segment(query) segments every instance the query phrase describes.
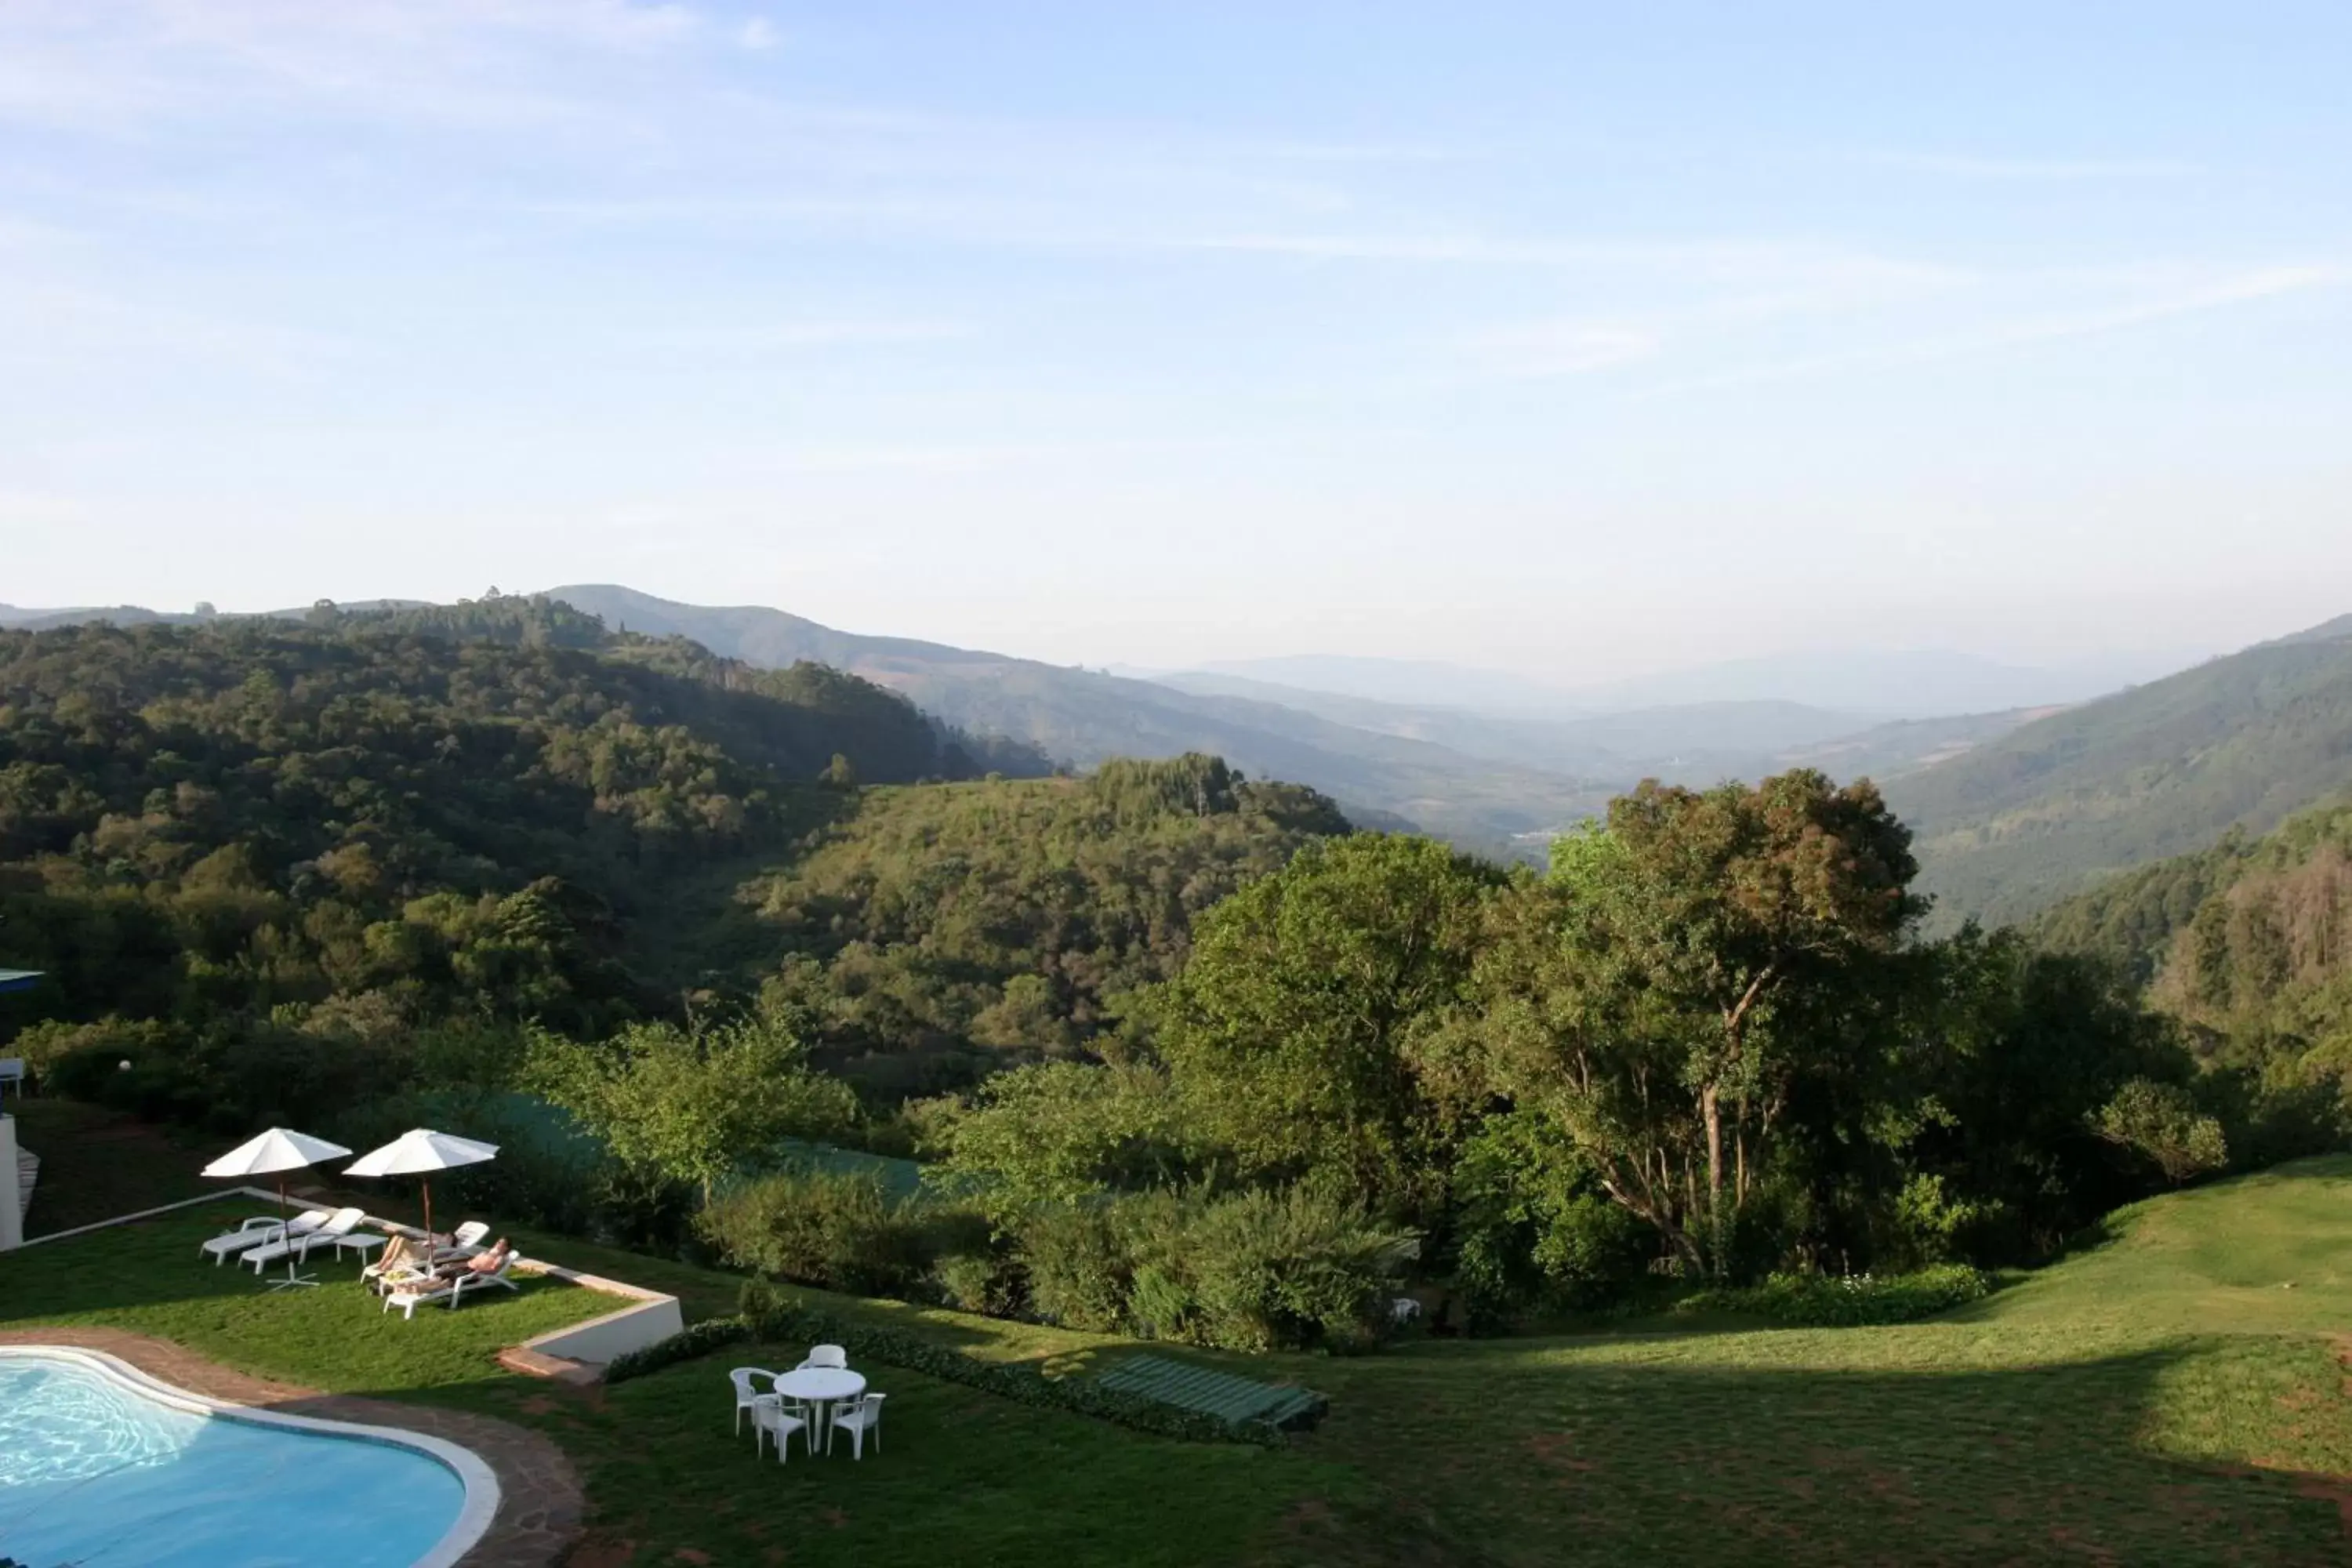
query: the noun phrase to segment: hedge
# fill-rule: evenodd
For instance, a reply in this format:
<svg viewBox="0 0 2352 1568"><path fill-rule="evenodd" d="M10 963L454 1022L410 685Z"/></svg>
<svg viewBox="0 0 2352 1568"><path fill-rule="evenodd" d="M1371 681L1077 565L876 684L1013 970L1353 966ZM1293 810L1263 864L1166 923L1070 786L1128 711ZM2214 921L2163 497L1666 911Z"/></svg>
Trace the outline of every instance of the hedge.
<svg viewBox="0 0 2352 1568"><path fill-rule="evenodd" d="M746 1281L739 1314L700 1321L680 1334L616 1358L605 1368L607 1384L623 1382L734 1343L751 1341L840 1344L856 1358L917 1373L1034 1406L1061 1410L1118 1424L1148 1434L1192 1441L1241 1443L1278 1448L1287 1442L1284 1432L1262 1421L1237 1421L1166 1404L1137 1394L1107 1389L1087 1376L1051 1377L1028 1363L983 1361L896 1328L854 1322L792 1302L761 1280Z"/></svg>
<svg viewBox="0 0 2352 1568"><path fill-rule="evenodd" d="M752 1324L740 1314L703 1319L680 1332L637 1350L623 1352L606 1364L603 1380L608 1384L622 1383L705 1354L729 1344L746 1342L753 1337Z"/></svg>
<svg viewBox="0 0 2352 1568"><path fill-rule="evenodd" d="M1756 1287L1702 1289L1677 1303L1676 1311L1719 1310L1752 1313L1796 1326L1858 1326L1899 1323L1930 1316L1985 1297L1990 1289L1990 1277L1965 1265L1947 1263L1907 1274L1884 1277L1776 1274Z"/></svg>

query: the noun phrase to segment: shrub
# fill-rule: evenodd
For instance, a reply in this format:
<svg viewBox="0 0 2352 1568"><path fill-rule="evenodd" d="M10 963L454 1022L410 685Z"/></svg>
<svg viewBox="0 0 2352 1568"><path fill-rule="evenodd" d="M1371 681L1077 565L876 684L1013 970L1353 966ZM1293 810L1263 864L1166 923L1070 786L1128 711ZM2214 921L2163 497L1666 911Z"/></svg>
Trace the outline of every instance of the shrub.
<svg viewBox="0 0 2352 1568"><path fill-rule="evenodd" d="M1384 1325L1392 1280L1414 1246L1411 1237L1377 1227L1359 1205L1302 1185L1276 1192L1249 1190L1203 1205L1184 1237L1196 1311L1186 1338L1221 1348L1253 1351L1314 1346L1338 1350L1361 1349L1375 1342Z"/></svg>
<svg viewBox="0 0 2352 1568"><path fill-rule="evenodd" d="M103 1079L97 1063L107 1072L117 1070L120 1060L177 1056L184 1045L171 1026L152 1020L129 1020L112 1015L95 1022L81 1024L49 1020L26 1026L10 1045L8 1054L24 1058L30 1073L45 1089L79 1099L93 1099ZM94 1064L87 1068L69 1068L65 1081L53 1077L68 1058Z"/></svg>
<svg viewBox="0 0 2352 1568"><path fill-rule="evenodd" d="M1347 1350L1370 1345L1383 1329L1394 1276L1413 1247L1412 1237L1376 1226L1355 1202L1299 1186L1277 1191L1250 1190L1221 1197L1160 1192L1034 1209L1021 1224L1017 1241L1035 1313L1050 1321L1087 1331L1119 1331L1242 1351L1317 1347Z"/></svg>
<svg viewBox="0 0 2352 1568"><path fill-rule="evenodd" d="M770 1277L866 1294L908 1295L929 1273L934 1256L926 1215L918 1204L891 1202L875 1177L790 1171L745 1183L714 1198L697 1219L697 1231L731 1264Z"/></svg>
<svg viewBox="0 0 2352 1568"><path fill-rule="evenodd" d="M51 1055L45 1068L38 1069L44 1089L65 1097L106 1104L121 1110L139 1110L142 1104L153 1103L159 1095L168 1100L170 1091L180 1077L175 1062L169 1058L147 1054L126 1056L114 1044L92 1044Z"/></svg>
<svg viewBox="0 0 2352 1568"><path fill-rule="evenodd" d="M1896 1276L1776 1274L1754 1287L1707 1289L1683 1299L1677 1310L1724 1310L1750 1313L1794 1326L1855 1326L1898 1323L1929 1316L1984 1297L1991 1288L1988 1275L1961 1264L1946 1264Z"/></svg>
<svg viewBox="0 0 2352 1568"><path fill-rule="evenodd" d="M1970 1244L1997 1230L2007 1217L2007 1206L1998 1200L1979 1202L1951 1194L1943 1177L1931 1173L1912 1175L1896 1195L1887 1215L1880 1260L1923 1267L1958 1259L1979 1252Z"/></svg>
<svg viewBox="0 0 2352 1568"><path fill-rule="evenodd" d="M1179 1341L1192 1337L1195 1328L1196 1301L1192 1289L1182 1279L1152 1265L1143 1265L1132 1276L1129 1302L1130 1327L1145 1337Z"/></svg>
<svg viewBox="0 0 2352 1568"><path fill-rule="evenodd" d="M1544 1212L1532 1251L1533 1261L1543 1270L1547 1294L1562 1306L1591 1310L1612 1304L1644 1278L1648 1260L1654 1253L1654 1232L1629 1211L1597 1193L1582 1192L1560 1199Z"/></svg>
<svg viewBox="0 0 2352 1568"><path fill-rule="evenodd" d="M1116 1332L1124 1320L1135 1263L1116 1202L1091 1201L1043 1206L1030 1213L1020 1224L1017 1246L1035 1311L1046 1321L1086 1331Z"/></svg>
<svg viewBox="0 0 2352 1568"><path fill-rule="evenodd" d="M951 1253L940 1257L932 1268L931 1282L940 1299L963 1311L999 1317L1018 1316L1027 1300L1026 1276L1015 1258L987 1250Z"/></svg>

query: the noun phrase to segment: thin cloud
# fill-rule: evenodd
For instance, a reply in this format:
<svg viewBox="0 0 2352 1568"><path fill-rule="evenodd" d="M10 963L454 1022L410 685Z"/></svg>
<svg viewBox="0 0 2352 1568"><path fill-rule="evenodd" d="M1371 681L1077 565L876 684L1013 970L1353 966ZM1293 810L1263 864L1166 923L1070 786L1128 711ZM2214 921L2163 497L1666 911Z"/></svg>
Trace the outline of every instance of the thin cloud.
<svg viewBox="0 0 2352 1568"><path fill-rule="evenodd" d="M749 353L782 352L841 345L880 345L929 343L972 338L978 331L972 324L950 321L837 319L803 321L725 327L698 327L648 332L633 340L648 348L699 353L720 352Z"/></svg>
<svg viewBox="0 0 2352 1568"><path fill-rule="evenodd" d="M1244 233L1171 238L1157 242L1169 248L1295 257L1304 258L1533 267L1608 266L1633 268L1664 268L1735 282L1834 277L1855 280L1942 285L1968 280L1973 274L1948 264L1916 261L1834 247L1766 240L1733 239L1675 241L1605 238L1510 238L1475 234Z"/></svg>
<svg viewBox="0 0 2352 1568"><path fill-rule="evenodd" d="M2352 265L2326 264L2269 267L2242 273L2162 298L2109 309L2017 322L1979 333L1944 337L1882 348L1802 357L1671 382L1633 394L1639 400L1780 382L1843 371L1932 363L2054 342L2100 336L2305 291L2352 285Z"/></svg>
<svg viewBox="0 0 2352 1568"><path fill-rule="evenodd" d="M1628 326L1567 321L1532 322L1473 335L1460 345L1492 376L1515 380L1543 380L1588 374L1652 359L1660 352L1660 341L1653 332Z"/></svg>
<svg viewBox="0 0 2352 1568"><path fill-rule="evenodd" d="M1851 154L1851 162L1971 180L2032 182L2078 182L2184 179L2205 174L2203 164L2165 159L2122 159L2010 157L1909 152L1884 151Z"/></svg>

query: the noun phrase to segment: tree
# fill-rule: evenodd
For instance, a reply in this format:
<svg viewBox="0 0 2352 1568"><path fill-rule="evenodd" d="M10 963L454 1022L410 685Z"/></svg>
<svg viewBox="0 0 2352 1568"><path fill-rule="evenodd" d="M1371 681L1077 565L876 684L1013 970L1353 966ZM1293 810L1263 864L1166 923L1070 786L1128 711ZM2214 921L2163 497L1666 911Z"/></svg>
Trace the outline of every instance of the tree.
<svg viewBox="0 0 2352 1568"><path fill-rule="evenodd" d="M2139 1154L2154 1163L2175 1186L2196 1175L2222 1168L2229 1159L2223 1130L2217 1118L2200 1113L2184 1088L2137 1078L2126 1083L2091 1120L2092 1130L2104 1141Z"/></svg>
<svg viewBox="0 0 2352 1568"><path fill-rule="evenodd" d="M1440 1105L1420 1080L1412 1042L1418 1031L1460 998L1470 970L1483 900L1501 874L1433 840L1402 836L1361 834L1307 844L1285 868L1218 903L1198 924L1191 963L1147 1007L1192 1127L1232 1152L1243 1173L1258 1178L1322 1174L1390 1206L1416 1207L1444 1174L1433 1156L1447 1136Z"/></svg>
<svg viewBox="0 0 2352 1568"><path fill-rule="evenodd" d="M846 1085L805 1068L803 1046L789 1029L772 1018L757 1017L731 1025L690 1030L666 1024L635 1025L603 1045L585 1045L542 1033L535 1041L529 1069L530 1085L599 1136L624 1167L694 1183L707 1205L714 1184L789 1136L824 1137L854 1124L857 1106Z"/></svg>
<svg viewBox="0 0 2352 1568"><path fill-rule="evenodd" d="M1594 1163L1608 1195L1656 1226L1691 1263L1720 1272L1727 1265L1732 1226L1759 1176L1793 1077L1832 1032L1825 1026L1864 985L1864 972L1893 955L1923 905L1906 890L1916 870L1907 834L1867 781L1839 789L1819 773L1802 769L1748 786L1733 784L1701 793L1650 782L1612 804L1605 824L1568 835L1556 845L1549 884L1525 889L1501 917L1478 986L1499 1089L1546 1109Z"/></svg>
<svg viewBox="0 0 2352 1568"><path fill-rule="evenodd" d="M1000 1225L1040 1204L1067 1204L1112 1188L1165 1184L1183 1174L1184 1156L1178 1108L1167 1077L1156 1068L1139 1065L1100 1067L1065 1062L1027 1067L999 1074L982 1085L972 1106L954 1115L946 1133L949 1168L973 1180L982 1201Z"/></svg>
<svg viewBox="0 0 2352 1568"><path fill-rule="evenodd" d="M2110 1208L2146 1194L2144 1184L2119 1169L2090 1128L2098 1112L2134 1078L2181 1084L2195 1073L2194 1062L2168 1021L2144 1009L2116 965L2076 955L2039 951L2013 928L1986 934L1972 926L1916 951L1916 1016L1908 1023L1902 1083L1874 1085L1849 1120L1890 1121L1880 1107L1897 1101L1919 1107L1897 1150L1903 1175L1939 1177L1946 1190L1983 1213L1971 1249L1979 1261L2021 1261L2043 1253Z"/></svg>

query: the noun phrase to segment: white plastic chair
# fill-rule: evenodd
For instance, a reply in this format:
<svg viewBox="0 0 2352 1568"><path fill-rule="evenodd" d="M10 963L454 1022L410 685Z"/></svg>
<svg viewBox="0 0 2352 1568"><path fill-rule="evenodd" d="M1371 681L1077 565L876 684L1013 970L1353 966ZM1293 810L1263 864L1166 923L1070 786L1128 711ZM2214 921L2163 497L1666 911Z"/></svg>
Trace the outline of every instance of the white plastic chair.
<svg viewBox="0 0 2352 1568"><path fill-rule="evenodd" d="M883 1402L887 1396L879 1393L867 1393L858 1399L837 1404L827 1425L826 1451L830 1454L835 1437L845 1428L851 1431L853 1437L853 1459L862 1458L862 1438L870 1431L875 1437L878 1454L880 1443L879 1433Z"/></svg>
<svg viewBox="0 0 2352 1568"><path fill-rule="evenodd" d="M750 1367L737 1367L730 1371L729 1376L733 1385L735 1396L734 1435L740 1436L743 1413L764 1403L777 1403L777 1396L772 1394L761 1394L754 1388L751 1380L756 1377L772 1380L776 1374L764 1369Z"/></svg>
<svg viewBox="0 0 2352 1568"><path fill-rule="evenodd" d="M802 1407L796 1405L788 1409L776 1395L771 1394L759 1399L751 1407L755 1433L772 1435L777 1446L780 1465L786 1462L789 1439L794 1431L810 1432L810 1423L804 1414L796 1414ZM760 1443L755 1437L755 1458ZM803 1440L813 1444L813 1436Z"/></svg>
<svg viewBox="0 0 2352 1568"><path fill-rule="evenodd" d="M0 1058L0 1097L4 1097L7 1085L14 1083L19 1099L23 1097L26 1073L26 1065L24 1058Z"/></svg>
<svg viewBox="0 0 2352 1568"><path fill-rule="evenodd" d="M807 1356L796 1370L803 1370L812 1368L847 1369L848 1362L845 1351L843 1347L834 1344L819 1344L812 1347Z"/></svg>

